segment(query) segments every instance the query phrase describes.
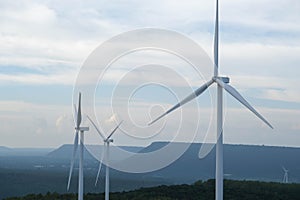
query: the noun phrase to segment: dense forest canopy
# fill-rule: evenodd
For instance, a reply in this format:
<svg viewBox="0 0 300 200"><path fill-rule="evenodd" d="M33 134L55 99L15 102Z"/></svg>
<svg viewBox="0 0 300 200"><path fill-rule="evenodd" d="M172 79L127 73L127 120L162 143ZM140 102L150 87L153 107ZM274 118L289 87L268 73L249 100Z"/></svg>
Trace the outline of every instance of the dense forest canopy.
<svg viewBox="0 0 300 200"><path fill-rule="evenodd" d="M137 190L111 193L110 198L112 200L188 200L214 200L215 180L209 180L204 182L198 181L193 184L189 185L186 184L180 185L165 186L165 185L149 188L142 188ZM277 200L294 200L299 199L300 193L300 184L285 184L269 182L247 181L243 181L225 180L224 185L224 200L264 200L268 199ZM77 200L77 194L68 194L48 193L46 194L32 194L22 197L17 197L7 198L4 200ZM93 200L104 199L104 194L95 194L87 193L84 198L86 200Z"/></svg>

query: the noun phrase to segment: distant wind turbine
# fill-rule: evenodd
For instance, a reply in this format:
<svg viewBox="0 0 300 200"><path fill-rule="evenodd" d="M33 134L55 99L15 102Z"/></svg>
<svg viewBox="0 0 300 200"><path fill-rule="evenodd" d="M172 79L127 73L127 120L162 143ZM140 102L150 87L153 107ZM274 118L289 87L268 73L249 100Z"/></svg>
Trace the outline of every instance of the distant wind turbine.
<svg viewBox="0 0 300 200"><path fill-rule="evenodd" d="M211 80L210 80L180 102L175 105L168 110L157 118L149 123L148 125L150 125L190 101L197 97L201 94L210 86L214 83L218 84L217 85L217 133L216 156L216 200L223 200L223 175L224 177L223 170L223 88L226 91L237 100L252 112L260 119L271 128L273 128L271 124L250 105L242 96L236 89L229 85L229 78L225 77L219 76L219 60L218 56L219 50L218 51L219 45L219 2L220 1L216 0L216 15L215 24L214 47L214 74ZM199 154L201 156L201 151L202 147L201 148Z"/></svg>
<svg viewBox="0 0 300 200"><path fill-rule="evenodd" d="M78 109L76 109L76 105L74 103L74 112L75 132L75 136L73 148L73 152L71 162L68 181L67 190L69 190L74 164L76 153L78 147L79 131L80 133L80 145L79 164L79 176L78 195L78 200L83 200L83 161L84 141L84 131L88 131L90 129L87 127L81 127L80 125L82 120L81 109L81 93L79 93L79 96Z"/></svg>
<svg viewBox="0 0 300 200"><path fill-rule="evenodd" d="M105 200L109 200L109 146L113 141L113 139L111 139L112 136L122 123L123 121L120 122L112 131L108 136L109 137L105 137L101 132L96 125L88 115L87 117L94 127L103 140L103 146L105 150L105 154L103 153L104 151L102 151L103 155L105 155L106 164L106 169L105 186ZM100 173L103 160L103 157L102 157L100 162L95 184L96 185L99 178Z"/></svg>
<svg viewBox="0 0 300 200"><path fill-rule="evenodd" d="M282 168L284 172L283 181L281 182L285 183L288 183L288 174L289 170L288 170L284 167L282 167Z"/></svg>

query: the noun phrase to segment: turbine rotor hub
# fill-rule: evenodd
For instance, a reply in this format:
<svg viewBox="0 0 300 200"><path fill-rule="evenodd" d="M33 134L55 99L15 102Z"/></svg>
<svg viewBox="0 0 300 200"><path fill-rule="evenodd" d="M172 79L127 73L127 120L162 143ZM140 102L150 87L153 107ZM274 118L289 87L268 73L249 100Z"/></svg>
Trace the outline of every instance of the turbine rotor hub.
<svg viewBox="0 0 300 200"><path fill-rule="evenodd" d="M228 77L216 76L212 78L215 82L217 79L218 79L227 84L228 83L230 82L230 78Z"/></svg>
<svg viewBox="0 0 300 200"><path fill-rule="evenodd" d="M112 143L113 141L113 139L105 139L104 142L108 143Z"/></svg>
<svg viewBox="0 0 300 200"><path fill-rule="evenodd" d="M75 130L82 131L89 131L89 127L75 127Z"/></svg>

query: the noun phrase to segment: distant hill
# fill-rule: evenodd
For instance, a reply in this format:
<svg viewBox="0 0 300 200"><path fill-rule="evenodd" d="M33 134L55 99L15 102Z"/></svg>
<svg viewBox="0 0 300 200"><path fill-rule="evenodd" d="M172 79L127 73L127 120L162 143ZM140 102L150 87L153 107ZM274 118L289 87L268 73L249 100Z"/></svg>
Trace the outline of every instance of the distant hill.
<svg viewBox="0 0 300 200"><path fill-rule="evenodd" d="M3 146L0 146L0 151L10 151L11 149L7 147Z"/></svg>
<svg viewBox="0 0 300 200"><path fill-rule="evenodd" d="M7 147L1 146L0 147L0 153L5 152L11 151L12 149Z"/></svg>
<svg viewBox="0 0 300 200"><path fill-rule="evenodd" d="M289 179L293 182L300 182L300 148L280 147L245 145L232 145L226 144L224 147L224 173L226 178L242 180L246 179L249 180L275 181L279 182L282 181L283 175L282 165L289 170ZM201 144L195 144L191 144L187 151L177 160L173 163L165 168L148 174L149 175L158 175L173 180L177 183L184 180L189 183L191 183L199 179L206 180L214 177L215 173L215 149L203 159L198 159L198 154ZM147 152L161 148L169 143L164 142L155 142L141 151ZM175 145L182 145L182 143L178 143Z"/></svg>
<svg viewBox="0 0 300 200"><path fill-rule="evenodd" d="M274 181L280 182L283 178L283 174L282 165L289 170L289 180L295 182L300 182L300 148L263 146L245 145L232 145L226 144L224 147L224 173L226 178L242 180L243 179L251 180ZM142 174L145 177L160 177L175 183L192 183L199 179L206 180L214 177L215 169L215 149L203 159L198 159L198 154L201 144L195 143L190 145L186 152L177 160L168 166L160 170L154 172ZM68 160L69 162L72 153L73 145L64 145L46 155L54 159L58 158ZM122 148L141 153L153 152L169 144L167 142L155 142L145 148L137 147L122 147ZM84 150L85 159L96 161L94 157L86 150ZM111 153L111 157L117 158L118 157L116 149L113 145L110 149ZM175 147L181 148L184 143L174 143ZM119 172L112 170L112 173L120 174L121 172ZM127 173L122 173L124 177ZM98 147L97 148L102 149L102 147Z"/></svg>
<svg viewBox="0 0 300 200"><path fill-rule="evenodd" d="M46 193L47 191L54 192L65 193L70 164L70 160L72 152L72 145L64 145L52 151L22 150L22 152L40 152L40 156L28 154L13 156L0 156L0 199L14 195L24 195L30 193ZM265 146L231 145L224 145L224 175L226 179L243 180L252 180L282 182L283 174L282 165L289 170L289 181L292 182L300 183L300 148L276 147ZM198 180L207 180L215 177L215 149L203 159L198 159L198 154L201 144L191 144L185 153L175 162L164 168L154 172L138 174L126 173L111 169L111 191L133 190L142 187L154 186L164 184L168 185L179 184L191 184ZM84 172L85 176L85 192L96 192L104 190L104 167L101 173L100 183L96 188L94 185L99 163L86 149L85 152ZM144 148L138 147L123 147L141 153L152 152L169 144L166 142L156 142ZM70 192L77 192L78 164L76 161L73 176ZM112 156L117 157L115 147L111 146ZM184 143L174 143L174 148L181 148ZM96 148L102 149L100 145Z"/></svg>
<svg viewBox="0 0 300 200"><path fill-rule="evenodd" d="M73 145L69 144L65 144L47 154L47 156L53 158L67 159L69 160L71 158L73 150ZM116 148L120 148L126 151L133 152L138 152L142 150L143 148L144 147L125 146L116 147L114 146L110 146L110 155L111 159L118 159L118 155L116 149ZM86 145L86 148L84 148L84 159L91 160L95 160L95 157L86 149L94 149L98 150L95 156L101 157L102 153L103 147L102 145ZM98 153L99 151L99 155Z"/></svg>
<svg viewBox="0 0 300 200"><path fill-rule="evenodd" d="M43 156L47 154L48 153L54 149L48 148L9 148L4 146L0 146L0 156Z"/></svg>
<svg viewBox="0 0 300 200"><path fill-rule="evenodd" d="M205 182L199 181L189 185L175 185L167 186L163 185L150 188L143 188L132 191L124 192L113 192L109 195L111 200L177 200L215 200L215 184L214 180L209 180ZM224 180L224 199L236 200L247 199L264 200L268 199L277 200L295 200L299 199L300 193L300 184L288 184L270 183L254 181L242 181ZM70 200L77 200L77 194L68 194L48 193L44 195L40 194L33 194L18 198L8 198L4 200L47 200L51 199ZM93 194L89 193L84 196L84 200L104 199L104 194Z"/></svg>
<svg viewBox="0 0 300 200"><path fill-rule="evenodd" d="M65 159L69 160L71 158L73 150L73 145L69 144L65 144L56 149L52 151L47 154L47 157L51 157L53 159L57 158L61 159ZM85 148L84 151L84 158L87 159L91 159L93 160L94 158ZM78 147L77 151L77 153L79 149Z"/></svg>

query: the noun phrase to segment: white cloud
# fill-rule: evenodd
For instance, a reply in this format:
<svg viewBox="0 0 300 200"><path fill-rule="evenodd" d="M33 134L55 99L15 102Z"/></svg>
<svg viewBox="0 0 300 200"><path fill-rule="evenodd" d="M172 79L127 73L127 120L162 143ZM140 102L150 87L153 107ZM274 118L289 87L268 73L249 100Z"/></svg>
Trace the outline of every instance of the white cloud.
<svg viewBox="0 0 300 200"><path fill-rule="evenodd" d="M7 1L2 1L0 36L1 44L0 51L1 53L0 58L4 63L20 65L20 62L14 62L24 57L31 58L32 63L23 65L35 64L34 59L54 60L61 60L65 62L74 62L78 65L69 65L76 68L97 45L114 35L124 31L139 27L151 26L169 28L186 33L191 33L195 31L200 32L195 39L204 43L210 43L212 38L214 2L203 1L192 1L188 3L165 0L161 1L142 2L138 1L118 2L100 2L92 1L88 3L80 1L74 2L67 1L62 4L57 2L18 1L18 3L14 3ZM277 3L269 1L252 2L252 1L227 2L225 1L221 3L221 16L225 24L229 21L231 23L237 24L237 27L248 26L267 31L275 27L288 33L295 29L299 31L296 20L299 16L296 8L300 6L293 1L285 2L287 1L277 0ZM267 38L278 42L276 35ZM274 13L282 17L273 21ZM221 37L227 34L228 29L224 29L224 33L221 33ZM228 33L234 37L240 32L235 33ZM206 39L200 39L204 34ZM280 12L284 8L287 12ZM206 36L210 31L210 37Z"/></svg>
<svg viewBox="0 0 300 200"><path fill-rule="evenodd" d="M35 129L36 134L43 134L46 130L48 125L46 119L45 119L42 117L34 117L33 119L34 123L33 121L33 126L36 127L36 131Z"/></svg>
<svg viewBox="0 0 300 200"><path fill-rule="evenodd" d="M37 24L52 23L56 20L56 16L55 11L50 9L45 5L33 3L28 3L30 4L24 4L21 6L14 6L14 9L8 9L1 12L1 17L7 18L13 20L13 21L17 21L25 23L33 23Z"/></svg>
<svg viewBox="0 0 300 200"><path fill-rule="evenodd" d="M144 27L155 27L172 29L186 34L200 43L211 56L214 15L214 2L205 0L194 0L187 2L168 0L141 1L137 0L125 1L41 1L21 0L13 1L5 0L0 2L0 84L18 83L19 85L30 84L40 86L52 84L58 85L72 85L75 81L78 70L81 64L94 48L104 41L121 32ZM238 1L220 1L221 29L221 42L220 63L221 71L231 77L231 83L243 92L250 92L252 97L284 101L299 102L299 75L300 33L299 18L300 2L293 0L265 0L259 1L242 0ZM68 106L44 105L16 101L0 101L0 107L1 127L3 127L3 144L15 146L34 145L31 134L38 135L36 139L41 146L54 145L72 142L72 119L66 115L72 111ZM273 109L267 111L268 117L273 117L274 113L276 132L279 136L273 136L270 141L254 120L250 117L240 117L240 111L228 110L232 114L228 126L232 136L228 135L228 142L237 143L241 142L279 144L296 145L294 141L300 141L296 133L299 116L298 111ZM105 81L110 81L122 76L124 71L112 70L107 76ZM6 71L7 66L19 67L19 71L13 72ZM140 74L132 74L136 78L131 84L144 79ZM170 84L181 85L179 80L170 80ZM189 72L182 72L185 78L190 78ZM24 141L16 141L14 137L24 137ZM142 113L135 118L141 120L145 119ZM195 86L200 83L191 78L191 82ZM70 121L66 127L62 126L63 121ZM259 132L263 135L262 140L257 140ZM237 134L241 132L247 134L245 138ZM242 128L235 126L241 123L246 124ZM100 118L105 119L110 116L110 113ZM36 120L33 116L39 116L42 120ZM169 128L169 137L174 128ZM286 133L286 138L282 138L281 133ZM158 78L150 75L145 78ZM34 134L41 131L46 134ZM63 127L58 130L56 126Z"/></svg>
<svg viewBox="0 0 300 200"><path fill-rule="evenodd" d="M14 75L10 75L0 74L0 82L7 84L10 83L30 84L47 85L70 85L74 83L76 77L76 73L73 71L69 73L66 72L62 74L42 75L28 74Z"/></svg>
<svg viewBox="0 0 300 200"><path fill-rule="evenodd" d="M105 123L110 124L115 123L116 122L118 118L117 114L114 113L112 116L105 120Z"/></svg>
<svg viewBox="0 0 300 200"><path fill-rule="evenodd" d="M58 116L71 112L71 106L48 105L31 103L19 101L0 101L0 125L2 128L1 134L2 140L2 145L12 146L27 147L33 146L40 147L55 147L61 144L66 143L71 143L73 130L72 127L69 127L67 122L65 128L60 132L57 128L55 123Z"/></svg>

